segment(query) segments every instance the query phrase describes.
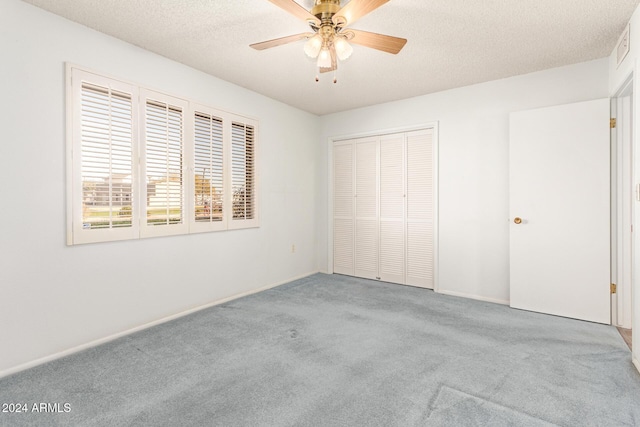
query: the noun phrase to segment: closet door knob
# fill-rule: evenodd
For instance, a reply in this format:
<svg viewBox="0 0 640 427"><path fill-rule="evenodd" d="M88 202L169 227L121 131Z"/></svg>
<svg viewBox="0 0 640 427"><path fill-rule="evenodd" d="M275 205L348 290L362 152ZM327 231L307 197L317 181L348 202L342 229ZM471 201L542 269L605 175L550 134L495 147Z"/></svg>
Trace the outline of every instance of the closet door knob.
<svg viewBox="0 0 640 427"><path fill-rule="evenodd" d="M515 217L514 219L514 223L516 224L520 224L522 223L522 219L519 217Z"/></svg>

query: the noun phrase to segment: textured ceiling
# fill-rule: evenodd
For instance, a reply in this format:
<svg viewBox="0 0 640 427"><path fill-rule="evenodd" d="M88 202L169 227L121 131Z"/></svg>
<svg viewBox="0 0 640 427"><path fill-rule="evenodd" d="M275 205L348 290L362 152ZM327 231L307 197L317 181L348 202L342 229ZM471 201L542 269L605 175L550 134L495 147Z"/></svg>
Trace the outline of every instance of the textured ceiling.
<svg viewBox="0 0 640 427"><path fill-rule="evenodd" d="M426 94L457 87L605 57L609 55L640 0L392 0L356 22L352 28L405 38L409 41L397 56L355 45L352 57L339 65L336 84L332 83L332 73L320 75L320 82L314 82L317 71L314 62L305 56L302 41L262 51L251 49L249 44L308 31L308 25L266 0L23 0L26 2L215 76L299 108L319 115ZM306 9L313 7L313 0L297 0Z"/></svg>

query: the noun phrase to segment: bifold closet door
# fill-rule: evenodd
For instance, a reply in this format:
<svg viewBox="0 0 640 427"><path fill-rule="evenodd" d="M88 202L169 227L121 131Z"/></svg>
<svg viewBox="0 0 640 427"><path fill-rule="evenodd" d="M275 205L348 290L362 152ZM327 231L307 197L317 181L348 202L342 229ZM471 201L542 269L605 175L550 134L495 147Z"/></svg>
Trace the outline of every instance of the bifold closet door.
<svg viewBox="0 0 640 427"><path fill-rule="evenodd" d="M379 274L380 280L403 284L405 283L406 246L405 237L405 173L404 158L405 134L393 134L381 136L379 145L380 157L380 187L379 237L380 241L379 256Z"/></svg>
<svg viewBox="0 0 640 427"><path fill-rule="evenodd" d="M378 154L376 138L365 138L356 140L355 147L355 262L354 276L372 279L379 279L378 272L378 253L379 247L378 230L378 218L377 214L378 206Z"/></svg>
<svg viewBox="0 0 640 427"><path fill-rule="evenodd" d="M419 131L398 133L336 142L334 146L334 213L334 272L348 275L428 288L434 288L434 189L433 128Z"/></svg>
<svg viewBox="0 0 640 427"><path fill-rule="evenodd" d="M406 154L407 162L406 175L407 173L406 234L407 261L406 266L406 284L421 287L434 288L434 212L433 139L433 129L426 129L407 133Z"/></svg>

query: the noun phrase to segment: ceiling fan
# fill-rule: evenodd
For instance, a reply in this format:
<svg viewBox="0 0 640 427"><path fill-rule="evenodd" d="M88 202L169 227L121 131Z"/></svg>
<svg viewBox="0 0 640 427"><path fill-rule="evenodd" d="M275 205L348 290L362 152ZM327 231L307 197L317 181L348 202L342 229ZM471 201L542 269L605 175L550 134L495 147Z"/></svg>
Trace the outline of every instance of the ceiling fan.
<svg viewBox="0 0 640 427"><path fill-rule="evenodd" d="M317 58L317 65L321 73L333 71L337 69L338 60L342 61L347 59L351 54L353 50L349 43L353 43L393 54L397 54L406 43L406 39L380 34L347 28L358 19L388 2L390 0L351 0L342 8L339 0L314 0L315 4L311 11L307 10L293 0L268 0L300 19L306 21L313 32L302 33L249 45L254 49L262 50L301 40L307 40L304 47L304 51L310 58Z"/></svg>

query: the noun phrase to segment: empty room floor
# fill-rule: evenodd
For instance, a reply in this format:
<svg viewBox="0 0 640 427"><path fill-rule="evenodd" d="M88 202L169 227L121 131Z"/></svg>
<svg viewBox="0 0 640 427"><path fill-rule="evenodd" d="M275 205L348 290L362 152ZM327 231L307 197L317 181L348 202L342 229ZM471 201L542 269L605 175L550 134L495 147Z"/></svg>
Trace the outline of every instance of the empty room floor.
<svg viewBox="0 0 640 427"><path fill-rule="evenodd" d="M433 291L336 275L317 274L259 293L222 304L0 380L0 402L28 404L27 413L0 413L0 426L44 425L85 426L121 425L180 426L218 425L222 426L271 425L277 426L352 425L382 426L441 425L636 425L640 419L640 375L631 364L631 354L615 327L511 309L505 306L438 294ZM59 412L36 412L31 405L39 402L58 403Z"/></svg>

